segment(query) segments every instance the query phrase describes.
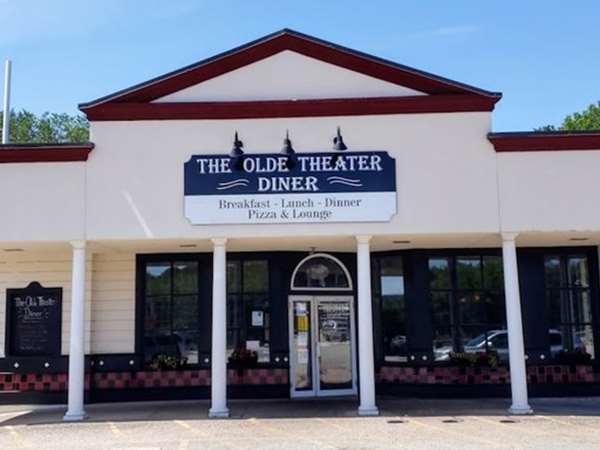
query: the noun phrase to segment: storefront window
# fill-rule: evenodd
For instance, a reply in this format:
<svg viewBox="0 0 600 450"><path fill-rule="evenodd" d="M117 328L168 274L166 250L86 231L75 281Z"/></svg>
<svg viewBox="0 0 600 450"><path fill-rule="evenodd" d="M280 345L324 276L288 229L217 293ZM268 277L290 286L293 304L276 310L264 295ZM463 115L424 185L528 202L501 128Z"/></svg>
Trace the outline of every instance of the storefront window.
<svg viewBox="0 0 600 450"><path fill-rule="evenodd" d="M256 353L259 362L269 363L270 359L270 347L269 268L267 260L239 260L235 259L227 261L227 342L228 356L231 357L236 351L249 350Z"/></svg>
<svg viewBox="0 0 600 450"><path fill-rule="evenodd" d="M374 304L379 305L383 346L383 359L388 362L406 362L408 358L404 280L402 257L395 255L375 258L373 262L374 270Z"/></svg>
<svg viewBox="0 0 600 450"><path fill-rule="evenodd" d="M560 359L571 353L586 355L591 359L595 359L595 354L592 321L592 310L588 263L586 255L547 255L545 259L545 274L546 300L550 326L549 332L550 338L550 353L553 358Z"/></svg>
<svg viewBox="0 0 600 450"><path fill-rule="evenodd" d="M432 257L428 260L430 291L433 315L434 347L434 357L436 361L449 360L451 352L483 353L494 352L502 363L508 360L507 332L505 324L505 310L503 290L502 262L501 257L492 255L470 255L466 256Z"/></svg>
<svg viewBox="0 0 600 450"><path fill-rule="evenodd" d="M143 342L145 359L146 363L178 366L186 364L198 364L198 292L199 288L198 273L198 263L193 261L146 262L145 269L144 300L144 319Z"/></svg>

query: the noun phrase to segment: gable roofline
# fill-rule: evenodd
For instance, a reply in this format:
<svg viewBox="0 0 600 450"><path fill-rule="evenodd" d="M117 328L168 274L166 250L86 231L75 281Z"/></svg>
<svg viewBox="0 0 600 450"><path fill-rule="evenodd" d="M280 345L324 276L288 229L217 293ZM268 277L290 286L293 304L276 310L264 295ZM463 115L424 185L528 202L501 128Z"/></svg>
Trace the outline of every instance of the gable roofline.
<svg viewBox="0 0 600 450"><path fill-rule="evenodd" d="M365 53L342 46L289 29L286 28L235 48L160 76L88 102L79 104L79 108L83 111L108 103L146 103L269 57L285 50L291 50L309 57L369 76L430 94L471 94L499 100L503 94L481 89Z"/></svg>

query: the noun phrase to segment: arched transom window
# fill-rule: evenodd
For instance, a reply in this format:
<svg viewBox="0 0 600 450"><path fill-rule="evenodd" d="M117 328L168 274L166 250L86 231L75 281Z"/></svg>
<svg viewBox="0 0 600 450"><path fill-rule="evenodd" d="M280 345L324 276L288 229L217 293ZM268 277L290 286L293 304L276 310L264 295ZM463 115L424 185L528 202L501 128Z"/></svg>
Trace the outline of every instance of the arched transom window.
<svg viewBox="0 0 600 450"><path fill-rule="evenodd" d="M296 268L292 276L291 289L294 290L352 290L352 285L351 278L347 269L338 259L330 255L321 253L310 255L301 261Z"/></svg>

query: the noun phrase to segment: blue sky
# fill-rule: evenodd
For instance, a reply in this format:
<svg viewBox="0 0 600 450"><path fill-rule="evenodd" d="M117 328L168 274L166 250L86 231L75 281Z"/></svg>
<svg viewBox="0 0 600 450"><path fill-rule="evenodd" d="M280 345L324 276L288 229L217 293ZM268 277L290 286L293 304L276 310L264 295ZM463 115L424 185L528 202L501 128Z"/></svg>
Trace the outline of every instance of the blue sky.
<svg viewBox="0 0 600 450"><path fill-rule="evenodd" d="M0 57L13 59L12 107L40 113L44 111L76 113L78 103L93 99L229 49L284 27L290 28L401 63L486 89L505 93L494 114L494 131L526 130L546 124L558 124L566 114L583 109L589 104L600 100L600 4L597 0L567 1L505 1L494 2L460 1L328 1L324 0L284 1L101 0L0 0Z"/></svg>

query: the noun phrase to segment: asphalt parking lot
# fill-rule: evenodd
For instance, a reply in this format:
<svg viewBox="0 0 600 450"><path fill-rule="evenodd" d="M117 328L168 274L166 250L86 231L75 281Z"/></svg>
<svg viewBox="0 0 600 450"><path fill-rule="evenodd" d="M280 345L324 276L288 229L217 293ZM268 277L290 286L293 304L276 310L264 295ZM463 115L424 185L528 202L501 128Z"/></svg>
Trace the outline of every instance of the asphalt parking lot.
<svg viewBox="0 0 600 450"><path fill-rule="evenodd" d="M507 415L508 402L503 399L452 400L380 399L381 416L377 417L356 417L356 402L349 400L274 401L231 401L231 419L207 419L208 402L203 401L99 404L87 406L89 419L79 423L65 423L61 420L64 409L59 407L0 406L0 449L146 449L462 449L600 449L600 398L572 398L568 399L532 399L535 415L518 417Z"/></svg>

